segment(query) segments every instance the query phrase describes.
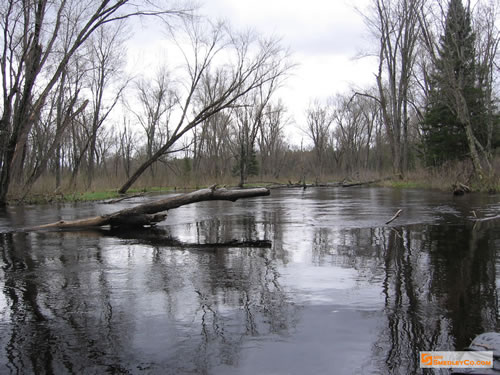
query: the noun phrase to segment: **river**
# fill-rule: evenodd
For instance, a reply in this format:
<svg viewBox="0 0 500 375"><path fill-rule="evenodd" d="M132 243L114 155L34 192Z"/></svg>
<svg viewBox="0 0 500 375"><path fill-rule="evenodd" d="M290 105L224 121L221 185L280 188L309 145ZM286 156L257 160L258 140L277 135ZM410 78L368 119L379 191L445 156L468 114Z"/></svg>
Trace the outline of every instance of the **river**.
<svg viewBox="0 0 500 375"><path fill-rule="evenodd" d="M494 220L474 224L473 217L494 217L500 210L500 196L475 194L457 197L441 192L381 188L273 189L271 196L230 202L202 202L170 211L167 220L154 230L118 232L107 230L71 232L8 233L0 235L0 374L383 374L419 373L419 351L464 349L478 333L497 330L500 272L500 221ZM73 219L119 210L153 197L125 201L114 206L97 203L9 207L0 214L0 230L4 232L63 219ZM402 208L402 215L388 226L384 223ZM233 246L229 241L245 241Z"/></svg>

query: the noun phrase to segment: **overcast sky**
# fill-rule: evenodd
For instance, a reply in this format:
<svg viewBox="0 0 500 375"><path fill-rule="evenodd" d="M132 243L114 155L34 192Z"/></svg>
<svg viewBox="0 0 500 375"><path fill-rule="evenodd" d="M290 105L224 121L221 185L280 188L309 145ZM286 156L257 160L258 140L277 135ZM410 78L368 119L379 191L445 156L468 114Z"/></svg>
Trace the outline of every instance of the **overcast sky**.
<svg viewBox="0 0 500 375"><path fill-rule="evenodd" d="M298 64L293 73L279 94L295 118L296 126L290 130L294 135L295 144L301 133L295 128L304 126L304 111L312 100L317 99L323 100L338 93L347 91L352 86L365 87L373 84L375 67L373 58L357 58L360 54L370 50L370 40L361 16L355 8L363 10L369 0L242 0L206 0L200 2L201 6L200 13L205 14L212 18L228 20L234 29L245 29L250 28L263 35L272 35L281 38L283 45L291 50L293 61ZM146 56L160 58L159 54L169 53L159 48L147 33L133 41L135 56L144 62ZM133 64L137 66L138 60Z"/></svg>

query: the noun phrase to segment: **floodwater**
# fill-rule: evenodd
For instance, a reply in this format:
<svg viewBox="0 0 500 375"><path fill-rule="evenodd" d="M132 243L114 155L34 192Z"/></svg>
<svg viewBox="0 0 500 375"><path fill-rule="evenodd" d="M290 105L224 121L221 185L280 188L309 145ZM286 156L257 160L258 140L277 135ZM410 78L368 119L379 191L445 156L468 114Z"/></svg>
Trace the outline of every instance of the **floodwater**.
<svg viewBox="0 0 500 375"><path fill-rule="evenodd" d="M171 210L167 219L155 230L122 233L107 231L16 233L0 234L0 374L404 374L419 373L419 351L464 349L478 333L497 330L499 313L500 261L500 221L492 220L474 224L473 217L495 217L500 209L500 196L474 194L460 197L438 192L378 188L274 189L270 196L232 202L204 202ZM143 202L138 199L117 205L89 204L50 206L10 207L0 214L0 230L6 231L63 219L71 219L109 212ZM383 224L402 208L402 215L390 225Z"/></svg>

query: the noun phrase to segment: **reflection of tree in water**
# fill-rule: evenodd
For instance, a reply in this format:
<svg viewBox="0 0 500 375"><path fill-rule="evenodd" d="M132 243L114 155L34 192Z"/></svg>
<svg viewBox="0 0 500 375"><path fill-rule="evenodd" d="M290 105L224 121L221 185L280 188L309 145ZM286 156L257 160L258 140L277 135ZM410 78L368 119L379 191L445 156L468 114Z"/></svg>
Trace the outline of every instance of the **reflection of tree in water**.
<svg viewBox="0 0 500 375"><path fill-rule="evenodd" d="M276 267L282 262L270 249L248 248L218 248L188 251L160 246L133 245L97 236L86 238L81 234L48 233L4 235L0 244L2 253L3 293L8 308L0 316L5 317L0 342L7 348L0 358L6 362L11 373L136 373L144 370L148 373L175 373L184 372L209 373L214 366L236 364L242 346L249 336L270 335L287 335L295 324L295 309L282 289ZM247 217L235 223L239 227L231 229L231 224L223 220L197 224L205 239L230 237L234 231L251 237L261 230L251 218Z"/></svg>
<svg viewBox="0 0 500 375"><path fill-rule="evenodd" d="M496 326L496 308L495 265L494 246L488 233L479 236L469 228L462 226L445 226L441 225L392 229L387 229L385 233L385 257L383 291L385 299L385 309L386 327L382 330L375 348L375 354L380 360L379 365L384 373L405 374L419 370L419 351L438 350L460 350L467 346L475 335L485 331L494 330Z"/></svg>
<svg viewBox="0 0 500 375"><path fill-rule="evenodd" d="M289 302L279 283L279 275L275 268L266 251L244 250L239 249L237 252L222 254L211 261L206 275L207 279L198 281L195 285L199 300L199 308L197 312L197 320L201 321L202 331L202 340L198 349L195 359L199 368L220 360L225 364L230 365L236 364L238 352L246 337L272 334L287 335L294 325L295 315L294 307ZM233 307L228 312L228 307Z"/></svg>
<svg viewBox="0 0 500 375"><path fill-rule="evenodd" d="M197 366L197 370L206 369L208 365L217 365L217 360L226 365L235 365L238 360L238 353L246 337L274 334L286 336L295 324L295 309L288 299L279 282L279 274L275 266L280 261L273 250L267 249L243 249L216 250L197 265L203 265L193 281L193 285L198 297L199 306L196 313L196 318L201 324L201 339L193 361ZM241 232L244 239L255 238L258 232L256 221L251 217L244 217L234 222ZM215 221L211 224L225 225L219 221Z"/></svg>
<svg viewBox="0 0 500 375"><path fill-rule="evenodd" d="M440 226L414 226L398 228L365 228L337 230L330 228L319 228L314 231L312 241L313 262L318 265L329 264L358 270L360 280L381 285L384 302L382 328L373 349L373 357L382 374L403 374L419 372L419 351L438 350L460 350L469 345L473 337L482 332L496 330L497 307L495 242L499 237L499 232L493 228L474 229L469 226Z"/></svg>
<svg viewBox="0 0 500 375"><path fill-rule="evenodd" d="M113 332L111 294L106 282L105 269L97 267L98 272L86 272L85 267L75 271L79 258L88 262L102 263L100 249L95 240L87 238L79 240L75 238L63 240L60 236L43 235L7 234L2 236L2 267L4 275L4 284L3 291L9 310L6 316L10 333L2 336L9 338L6 347L7 366L11 373L83 373L101 366L109 370L120 369L119 361L108 366L101 362L103 352L109 358L119 358L121 350L119 342L114 342L113 337L122 333ZM71 248L85 249L84 253L64 251Z"/></svg>

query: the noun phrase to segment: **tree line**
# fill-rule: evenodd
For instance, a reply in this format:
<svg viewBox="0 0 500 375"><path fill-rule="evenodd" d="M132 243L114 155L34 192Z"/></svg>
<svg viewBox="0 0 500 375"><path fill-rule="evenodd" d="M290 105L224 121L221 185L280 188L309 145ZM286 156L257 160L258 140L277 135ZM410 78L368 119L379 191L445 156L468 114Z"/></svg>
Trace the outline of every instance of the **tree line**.
<svg viewBox="0 0 500 375"><path fill-rule="evenodd" d="M326 101L312 100L300 125L308 142L298 145L290 143L286 130L294 121L290 111L279 97L279 91L294 66L291 54L278 39L235 30L223 22L215 22L199 17L189 3L112 0L82 2L78 0L8 0L0 4L2 101L0 124L0 203L5 204L9 196L24 197L39 185L57 191L94 188L101 182L124 193L139 181L149 184L191 184L237 180L241 186L253 175L262 179L313 179L321 181L333 175L353 176L360 171L388 172L404 175L416 167L437 167L452 161L470 161L475 177L480 181L490 180L495 174L494 152L499 144L498 83L498 1L470 3L454 0L442 5L429 0L372 0L363 13L368 29L378 45L373 52L378 62L373 86L335 94ZM127 37L130 33L130 20L146 16L163 25L183 59L183 65L172 70L164 61L149 75L128 77L125 73Z"/></svg>

